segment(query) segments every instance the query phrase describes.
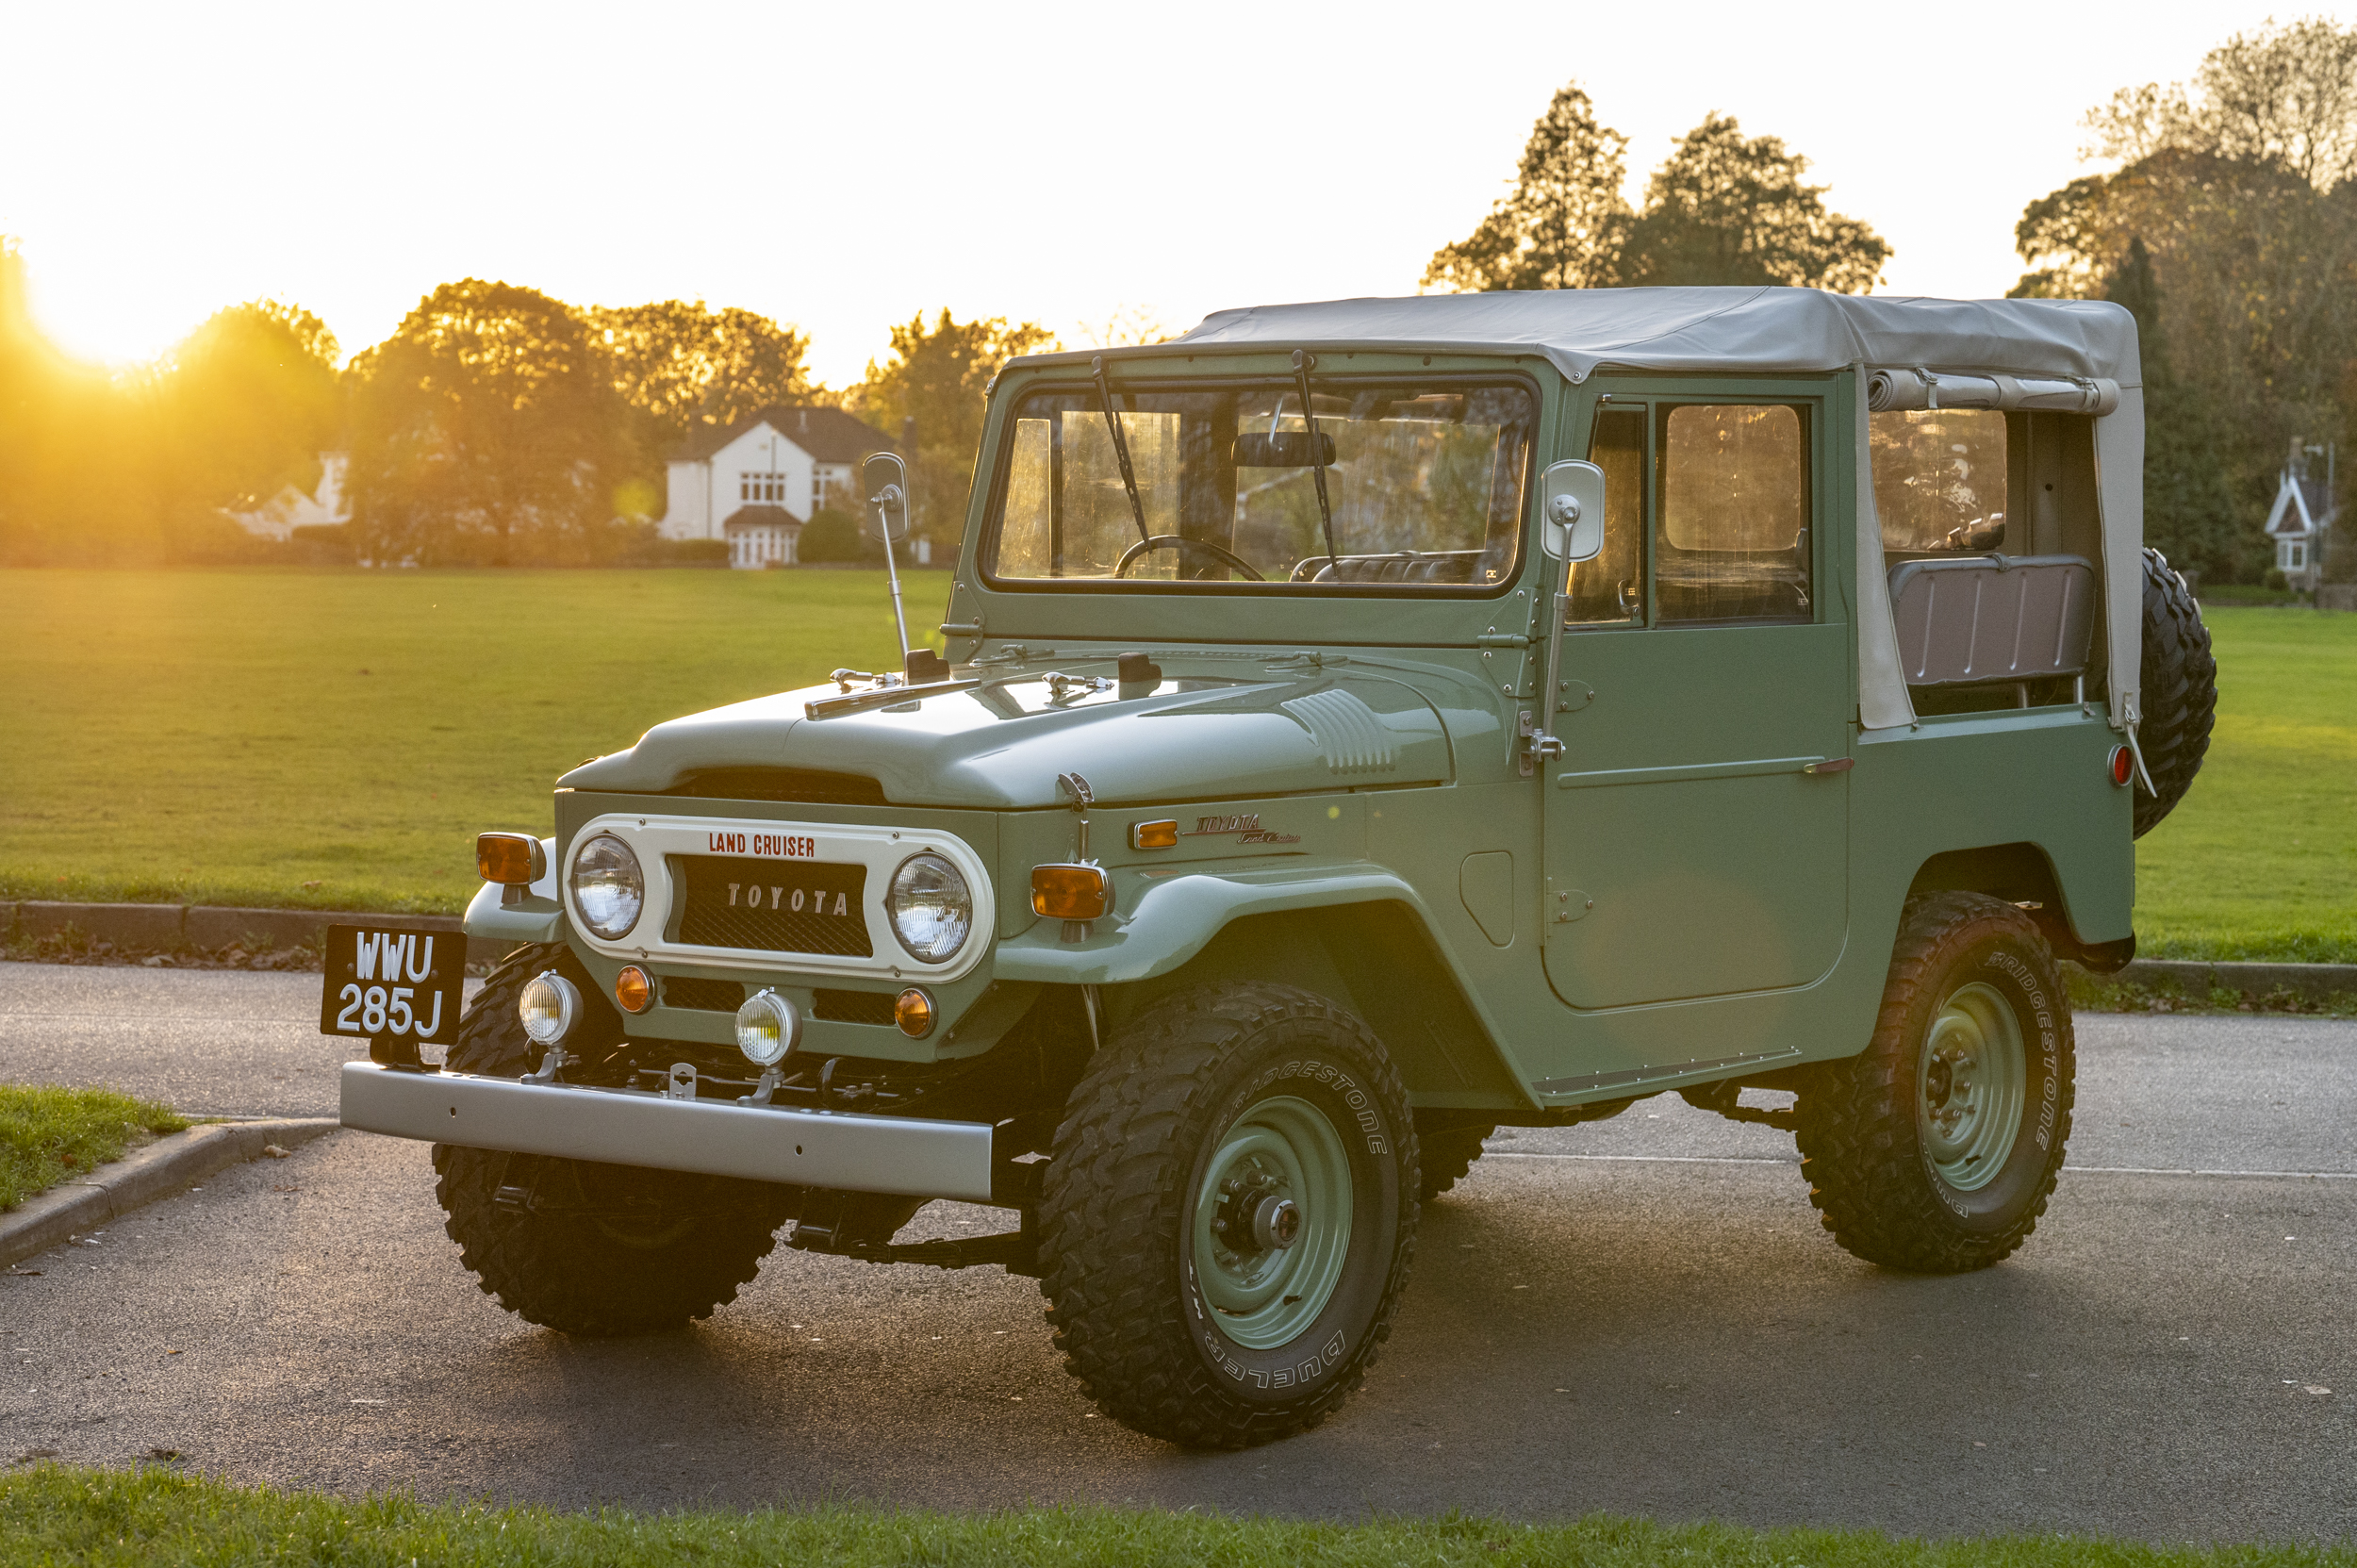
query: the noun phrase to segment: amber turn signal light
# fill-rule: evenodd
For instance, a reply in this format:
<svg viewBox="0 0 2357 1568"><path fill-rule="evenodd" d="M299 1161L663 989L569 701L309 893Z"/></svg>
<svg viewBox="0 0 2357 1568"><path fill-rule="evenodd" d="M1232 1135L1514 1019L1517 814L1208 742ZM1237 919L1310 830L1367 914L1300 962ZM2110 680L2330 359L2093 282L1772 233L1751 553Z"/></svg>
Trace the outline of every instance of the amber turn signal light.
<svg viewBox="0 0 2357 1568"><path fill-rule="evenodd" d="M1110 883L1101 867L1088 864L1036 865L1031 874L1031 902L1035 915L1069 920L1092 920L1105 916L1110 905Z"/></svg>
<svg viewBox="0 0 2357 1568"><path fill-rule="evenodd" d="M932 1002L923 990L909 987L898 996L895 1005L895 1021L903 1033L913 1038L923 1038L932 1030L934 1017Z"/></svg>
<svg viewBox="0 0 2357 1568"><path fill-rule="evenodd" d="M654 987L651 979L644 969L633 964L621 967L615 983L615 994L618 1002L625 1011L634 1015L645 1012L653 1004Z"/></svg>
<svg viewBox="0 0 2357 1568"><path fill-rule="evenodd" d="M1129 832L1130 848L1137 850L1166 849L1175 847L1178 835L1178 824L1174 819L1132 823Z"/></svg>
<svg viewBox="0 0 2357 1568"><path fill-rule="evenodd" d="M477 835L477 869L484 882L509 885L529 884L541 879L547 872L547 855L541 841L528 834L510 833L486 833Z"/></svg>

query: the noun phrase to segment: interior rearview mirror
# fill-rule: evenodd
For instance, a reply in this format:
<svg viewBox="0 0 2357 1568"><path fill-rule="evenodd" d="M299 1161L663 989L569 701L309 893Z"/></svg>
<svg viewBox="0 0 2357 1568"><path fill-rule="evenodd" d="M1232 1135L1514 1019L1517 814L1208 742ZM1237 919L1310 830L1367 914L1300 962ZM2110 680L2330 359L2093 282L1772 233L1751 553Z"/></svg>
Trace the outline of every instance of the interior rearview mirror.
<svg viewBox="0 0 2357 1568"><path fill-rule="evenodd" d="M898 543L906 537L910 528L909 487L905 463L898 454L881 453L866 457L862 473L867 500L863 525L865 533L880 541Z"/></svg>
<svg viewBox="0 0 2357 1568"><path fill-rule="evenodd" d="M1239 434L1234 442L1234 463L1239 468L1309 468L1313 466L1312 447L1307 430ZM1319 431L1315 460L1330 467L1336 463L1336 443L1329 432Z"/></svg>
<svg viewBox="0 0 2357 1568"><path fill-rule="evenodd" d="M1602 551L1605 536L1605 474L1597 465L1582 460L1566 460L1549 466L1542 474L1543 515L1542 548L1548 555L1569 564L1593 560Z"/></svg>

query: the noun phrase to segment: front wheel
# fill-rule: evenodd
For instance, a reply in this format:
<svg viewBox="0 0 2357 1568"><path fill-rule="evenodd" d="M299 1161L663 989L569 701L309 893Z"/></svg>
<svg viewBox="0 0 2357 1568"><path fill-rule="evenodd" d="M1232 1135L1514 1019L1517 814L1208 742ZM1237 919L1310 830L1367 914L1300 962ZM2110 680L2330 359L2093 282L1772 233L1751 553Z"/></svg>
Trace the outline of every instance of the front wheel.
<svg viewBox="0 0 2357 1568"><path fill-rule="evenodd" d="M1190 1446L1239 1448L1291 1435L1320 1423L1359 1386L1392 1327L1411 1257L1418 1177L1412 1123L1396 1068L1360 1021L1320 999L1286 986L1239 983L1189 992L1148 1010L1109 1045L1071 1097L1046 1178L1041 1213L1043 1285L1066 1364L1107 1412L1143 1433Z"/></svg>
<svg viewBox="0 0 2357 1568"><path fill-rule="evenodd" d="M2007 1256L2030 1235L2054 1187L2069 1129L2074 1091L2074 1046L2069 1001L2052 953L2035 923L2019 907L1978 893L1944 892L1912 900L1906 909L1873 1039L1860 1056L1824 1065L1798 1098L1795 1131L1814 1204L1840 1246L1870 1262L1921 1273L1954 1273L1988 1266Z"/></svg>

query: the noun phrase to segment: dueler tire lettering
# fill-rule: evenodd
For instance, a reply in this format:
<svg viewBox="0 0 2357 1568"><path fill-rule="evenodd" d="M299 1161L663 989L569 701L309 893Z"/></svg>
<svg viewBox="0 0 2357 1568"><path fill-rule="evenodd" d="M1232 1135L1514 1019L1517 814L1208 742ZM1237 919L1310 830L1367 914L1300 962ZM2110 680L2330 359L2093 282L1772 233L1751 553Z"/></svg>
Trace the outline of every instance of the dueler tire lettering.
<svg viewBox="0 0 2357 1568"><path fill-rule="evenodd" d="M2010 1255L2034 1230L2061 1169L2073 1105L2075 1061L2069 1004L2049 948L2030 917L2015 905L1975 893L1941 892L1908 901L1872 1040L1859 1056L1822 1065L1798 1097L1796 1132L1812 1202L1840 1246L1866 1261L1920 1273L1954 1273L1986 1267ZM2023 1074L2012 1140L1993 1176L1966 1191L1942 1179L1920 1113L1926 1035L1944 1010L1964 993L2009 1010L2020 1042Z"/></svg>
<svg viewBox="0 0 2357 1568"><path fill-rule="evenodd" d="M530 1322L574 1335L607 1336L682 1327L733 1299L774 1245L774 1232L790 1211L794 1190L758 1182L437 1145L431 1151L447 1230L484 1292ZM602 994L562 946L536 946L512 953L496 967L463 1016L449 1062L452 1070L503 1077L520 1076L535 1053L517 1015L518 995L533 976L553 966L569 972L593 1010ZM608 1019L595 1014L581 1026L595 1033Z"/></svg>
<svg viewBox="0 0 2357 1568"><path fill-rule="evenodd" d="M1399 1074L1379 1044L1358 1018L1309 992L1275 984L1221 984L1180 994L1146 1010L1101 1050L1069 1098L1046 1176L1039 1221L1048 1318L1068 1368L1107 1412L1142 1433L1195 1447L1241 1448L1288 1436L1321 1423L1359 1387L1389 1332L1409 1268L1417 1210L1417 1145ZM1219 1141L1257 1106L1306 1107L1332 1129L1350 1173L1348 1243L1329 1296L1285 1342L1255 1348L1229 1337L1198 1273L1195 1226L1198 1198Z"/></svg>

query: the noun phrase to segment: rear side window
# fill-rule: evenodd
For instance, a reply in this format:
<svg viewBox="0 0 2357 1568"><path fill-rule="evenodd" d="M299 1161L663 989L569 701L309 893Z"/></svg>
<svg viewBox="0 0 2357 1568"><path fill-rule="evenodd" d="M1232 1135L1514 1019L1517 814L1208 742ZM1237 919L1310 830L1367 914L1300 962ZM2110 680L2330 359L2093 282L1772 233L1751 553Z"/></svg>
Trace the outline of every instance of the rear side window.
<svg viewBox="0 0 2357 1568"><path fill-rule="evenodd" d="M1655 571L1658 622L1811 619L1808 445L1805 409L1786 404L1678 404L1661 410L1658 441L1660 470Z"/></svg>
<svg viewBox="0 0 2357 1568"><path fill-rule="evenodd" d="M1595 559L1570 567L1567 623L1577 625L1641 623L1644 618L1644 524L1646 416L1642 409L1607 410L1597 414L1589 456L1604 472L1606 481L1606 525L1603 548Z"/></svg>
<svg viewBox="0 0 2357 1568"><path fill-rule="evenodd" d="M2008 462L2006 415L1996 410L1920 410L1878 412L1870 416L1872 492L1885 550L1899 553L2027 551L2026 540L2008 541L2006 508Z"/></svg>

